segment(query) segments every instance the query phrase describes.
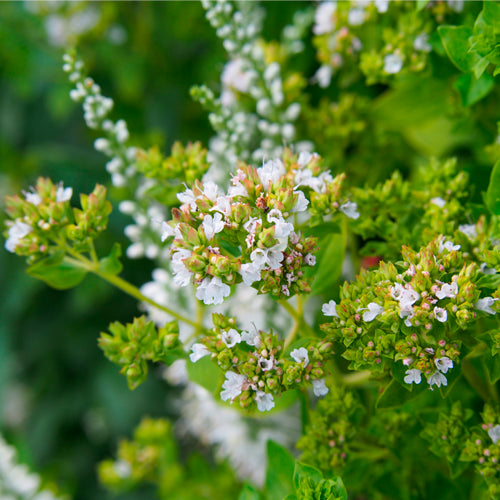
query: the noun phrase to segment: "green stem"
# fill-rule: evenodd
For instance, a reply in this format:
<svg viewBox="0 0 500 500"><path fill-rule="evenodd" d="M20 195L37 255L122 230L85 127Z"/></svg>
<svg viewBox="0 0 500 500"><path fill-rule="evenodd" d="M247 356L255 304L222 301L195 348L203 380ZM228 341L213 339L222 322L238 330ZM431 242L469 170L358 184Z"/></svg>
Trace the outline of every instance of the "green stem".
<svg viewBox="0 0 500 500"><path fill-rule="evenodd" d="M140 301L145 302L165 312L176 319L192 326L197 329L201 328L200 324L185 317L169 308L159 304L142 294L139 289L130 283L116 275L112 275L101 272L96 264L87 259L81 258L77 260L69 257L64 258L72 264L76 266L81 267L97 275L109 283L115 286L124 292Z"/></svg>
<svg viewBox="0 0 500 500"><path fill-rule="evenodd" d="M371 372L367 370L363 370L363 371L352 373L347 374L342 376L343 383L347 386L353 387L362 385L368 381L371 376Z"/></svg>
<svg viewBox="0 0 500 500"><path fill-rule="evenodd" d="M289 347L297 335L301 328L307 331L308 334L314 337L315 334L312 328L304 321L303 314L303 304L302 300L299 295L297 298L297 309L294 309L293 306L284 300L279 300L278 303L291 315L294 320L294 324L291 331L288 335L285 340L284 347L284 352Z"/></svg>

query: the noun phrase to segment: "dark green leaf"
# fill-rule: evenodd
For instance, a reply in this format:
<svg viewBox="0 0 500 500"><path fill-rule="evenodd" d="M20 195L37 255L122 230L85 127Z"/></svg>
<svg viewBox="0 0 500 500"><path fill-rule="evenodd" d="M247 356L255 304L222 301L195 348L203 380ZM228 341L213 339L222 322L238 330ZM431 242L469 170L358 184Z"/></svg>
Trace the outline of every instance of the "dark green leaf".
<svg viewBox="0 0 500 500"><path fill-rule="evenodd" d="M119 243L115 243L110 253L107 257L102 258L99 262L99 271L105 274L110 275L116 275L121 272L123 267L119 259L121 258L122 252L121 247Z"/></svg>
<svg viewBox="0 0 500 500"><path fill-rule="evenodd" d="M43 281L52 287L61 290L71 288L79 284L84 278L87 273L85 269L76 265L71 261L66 260L63 253L61 252L44 259L31 266L27 270L28 274Z"/></svg>
<svg viewBox="0 0 500 500"><path fill-rule="evenodd" d="M293 492L293 478L295 466L295 462L293 458L286 448L272 441L267 441L267 451L268 461L265 485L267 497L270 499L281 499Z"/></svg>
<svg viewBox="0 0 500 500"><path fill-rule="evenodd" d="M319 245L320 249L317 255L317 262L314 274L314 280L312 288L312 294L316 295L324 293L333 288L339 279L345 254L346 238L344 234L336 233L327 236L320 240Z"/></svg>
<svg viewBox="0 0 500 500"><path fill-rule="evenodd" d="M463 106L466 107L474 104L486 96L494 87L494 78L485 73L478 80L473 73L467 73L460 76L456 81L454 85L459 92L461 97Z"/></svg>
<svg viewBox="0 0 500 500"><path fill-rule="evenodd" d="M496 215L500 215L500 160L495 163L491 173L490 180L486 194L486 204L492 214Z"/></svg>
<svg viewBox="0 0 500 500"><path fill-rule="evenodd" d="M496 384L497 381L500 380L500 356L496 355L497 356L489 356L485 357L485 367L487 371L489 380L491 384Z"/></svg>

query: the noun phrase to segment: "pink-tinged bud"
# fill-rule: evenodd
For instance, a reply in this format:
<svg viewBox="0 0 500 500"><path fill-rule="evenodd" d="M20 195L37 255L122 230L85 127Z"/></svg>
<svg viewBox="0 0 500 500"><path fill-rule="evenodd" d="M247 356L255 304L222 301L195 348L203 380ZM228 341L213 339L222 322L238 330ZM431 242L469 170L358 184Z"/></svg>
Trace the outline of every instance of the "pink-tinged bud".
<svg viewBox="0 0 500 500"><path fill-rule="evenodd" d="M191 245L192 246L196 246L200 244L199 236L197 232L194 228L189 225L185 223L179 223L178 228L182 236L183 241Z"/></svg>
<svg viewBox="0 0 500 500"><path fill-rule="evenodd" d="M264 247L269 248L273 246L277 243L277 241L274 235L275 235L275 227L273 226L263 230L259 235L259 241Z"/></svg>
<svg viewBox="0 0 500 500"><path fill-rule="evenodd" d="M230 218L239 224L241 224L248 220L251 212L249 204L240 203L236 203L231 206L231 216Z"/></svg>
<svg viewBox="0 0 500 500"><path fill-rule="evenodd" d="M190 271L194 273L205 271L207 266L207 262L205 258L200 255L192 254L191 256L183 260L185 267Z"/></svg>

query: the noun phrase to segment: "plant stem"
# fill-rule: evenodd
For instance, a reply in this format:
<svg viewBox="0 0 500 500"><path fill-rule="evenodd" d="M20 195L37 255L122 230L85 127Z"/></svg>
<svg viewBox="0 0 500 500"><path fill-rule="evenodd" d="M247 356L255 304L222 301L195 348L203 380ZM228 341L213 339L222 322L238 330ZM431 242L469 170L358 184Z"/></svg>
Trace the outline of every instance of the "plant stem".
<svg viewBox="0 0 500 500"><path fill-rule="evenodd" d="M118 276L104 273L100 271L97 264L87 259L78 259L78 260L68 257L64 258L72 264L85 269L90 272L92 272L111 284L115 286L124 292L140 301L145 302L165 312L176 319L192 326L196 329L202 328L200 324L187 318L167 307L161 305L142 294L138 288L125 280Z"/></svg>

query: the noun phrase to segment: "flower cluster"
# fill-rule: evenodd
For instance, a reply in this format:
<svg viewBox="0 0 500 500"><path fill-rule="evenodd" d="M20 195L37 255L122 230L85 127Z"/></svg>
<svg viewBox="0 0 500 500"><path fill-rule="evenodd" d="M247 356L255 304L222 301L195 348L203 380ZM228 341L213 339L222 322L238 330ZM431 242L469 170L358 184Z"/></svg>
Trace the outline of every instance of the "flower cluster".
<svg viewBox="0 0 500 500"><path fill-rule="evenodd" d="M0 498L7 500L55 500L57 498L53 492L47 489L41 489L41 478L34 473L30 473L27 466L17 462L17 454L14 448L10 446L0 437Z"/></svg>
<svg viewBox="0 0 500 500"><path fill-rule="evenodd" d="M8 251L28 257L28 262L32 263L43 257L49 256L62 250L69 244L75 252L91 252L92 242L100 233L106 229L108 216L111 211L111 204L105 199L106 191L104 187L98 185L90 195L81 195L81 201L82 209L72 209L70 205L72 194L72 187L64 188L62 184L53 184L49 179L39 178L36 186L22 195L8 196L6 199L7 213L11 220L6 222L7 227L5 247Z"/></svg>
<svg viewBox="0 0 500 500"><path fill-rule="evenodd" d="M321 326L336 341L342 343L346 348L343 356L351 361L351 368L366 368L376 371L392 370L393 363L401 361L406 369L404 384L419 384L424 374L430 387L447 385L446 373L459 361L463 336L460 332L467 329L475 320L478 313L495 314L496 299L492 297L481 297L481 291L476 282L481 276L478 264L468 261L457 245L440 236L418 252L403 247L402 273L395 265L382 263L377 270L362 272L356 281L343 287L341 293L341 300L338 305L333 301L323 306L324 315L332 316L332 322Z"/></svg>
<svg viewBox="0 0 500 500"><path fill-rule="evenodd" d="M417 5L411 2L390 2L386 0L362 1L353 0L348 2L335 2L327 1L320 3L316 11L313 32L316 36L314 42L318 50L318 59L322 64L315 77L320 87L328 87L333 74L343 66L347 66L349 71L356 71L357 65L366 78L367 84L387 82L395 75L403 71L419 72L425 68L428 54L433 48L430 42L430 36L435 28L436 16L441 17L455 13L454 9L439 1L439 7L430 6L423 12L416 13ZM371 39L370 44L364 45L368 31L373 35L375 30L376 37Z"/></svg>
<svg viewBox="0 0 500 500"><path fill-rule="evenodd" d="M283 342L274 333L267 333L254 329L249 331L236 329L235 320L215 313L212 318L215 326L200 342L192 345L191 361L195 362L210 354L225 373L225 380L222 386L221 400L232 402L237 399L241 407L250 409L256 406L259 411L269 411L275 406L274 397L287 390L293 389L312 382L313 391L316 396L323 396L328 393L324 378L325 374L323 366L325 357L331 353L332 344L321 341L316 345L310 344L308 348L302 347L294 349L289 353L289 357L283 355Z"/></svg>
<svg viewBox="0 0 500 500"><path fill-rule="evenodd" d="M333 179L328 172L321 172L317 164L318 156L303 153L297 158L288 151L282 159L270 160L257 169L242 163L225 195L214 182L196 182L192 188L178 194L182 207L173 210L173 221L163 224L163 239L174 237L172 248L172 266L177 284L184 286L195 283L197 298L208 304L220 304L230 293L230 286L240 282L256 288L262 293L269 293L280 298L310 291L310 283L304 269L315 265L316 238L303 236L289 220L292 215L298 216L307 210L309 203L304 191L309 194L311 205L317 206L320 200L328 200L332 211L342 212L350 217L357 218L356 204L348 201L339 205L340 194L341 178Z"/></svg>

